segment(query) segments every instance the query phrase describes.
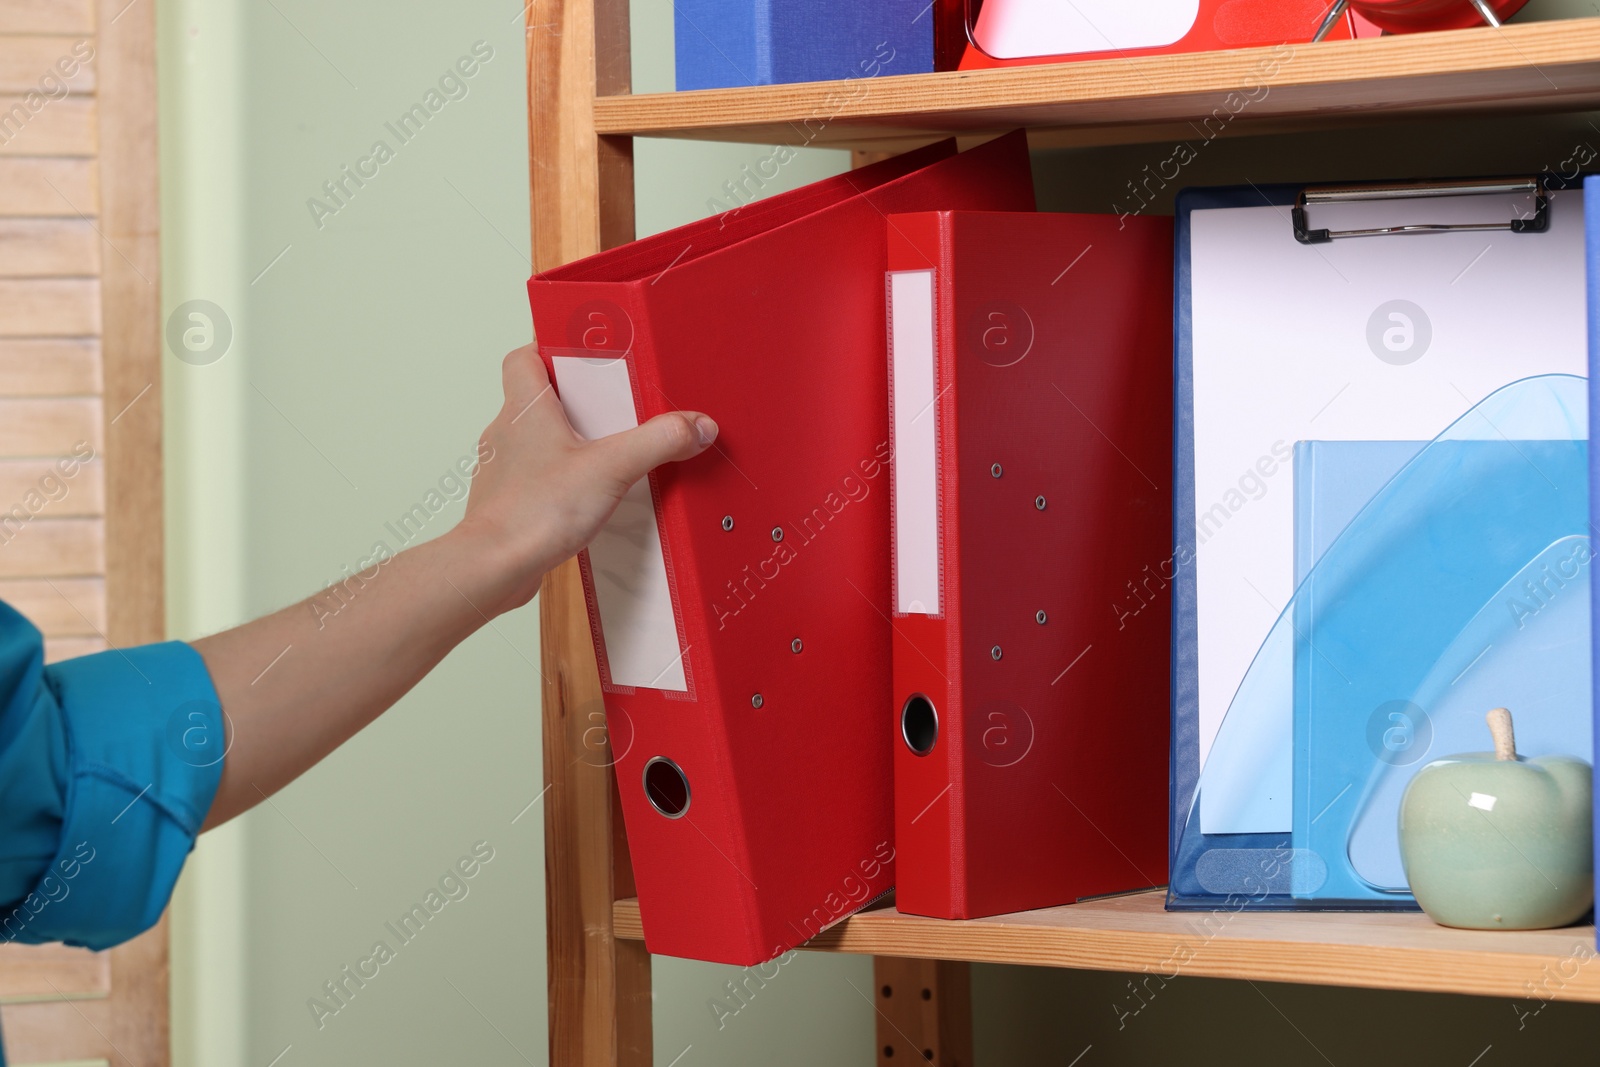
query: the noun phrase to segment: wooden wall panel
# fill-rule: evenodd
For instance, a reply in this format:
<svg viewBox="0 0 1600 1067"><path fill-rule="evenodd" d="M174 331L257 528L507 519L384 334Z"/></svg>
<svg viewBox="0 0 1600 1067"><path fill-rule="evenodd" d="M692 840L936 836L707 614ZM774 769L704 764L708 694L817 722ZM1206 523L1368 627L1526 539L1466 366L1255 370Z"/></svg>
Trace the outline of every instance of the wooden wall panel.
<svg viewBox="0 0 1600 1067"><path fill-rule="evenodd" d="M92 33L95 27L94 0L4 0L0 5L0 34L71 34L84 35Z"/></svg>
<svg viewBox="0 0 1600 1067"><path fill-rule="evenodd" d="M37 157L0 157L0 217L67 216L92 216L98 212L98 169L94 160L85 158Z"/></svg>
<svg viewBox="0 0 1600 1067"><path fill-rule="evenodd" d="M82 35L19 35L0 37L0 93L25 94L33 90L51 94L92 92L95 87L95 70L92 59L86 63L80 59L88 51L79 45L87 39Z"/></svg>
<svg viewBox="0 0 1600 1067"><path fill-rule="evenodd" d="M23 578L43 574L66 577L94 577L104 573L106 557L104 523L99 519L24 518L26 511L0 512L0 578Z"/></svg>
<svg viewBox="0 0 1600 1067"><path fill-rule="evenodd" d="M99 637L67 636L52 637L47 635L45 639L45 660L47 664L81 656L107 651L108 647L105 641Z"/></svg>
<svg viewBox="0 0 1600 1067"><path fill-rule="evenodd" d="M162 639L164 633L160 370L159 203L156 168L155 4L115 0L0 0L0 596L42 629L49 661ZM160 1067L168 1062L166 929L165 924L109 952L0 945L0 987L7 1052L13 1063L110 1063ZM92 35L93 58L57 89L57 79ZM93 462L59 465L91 448Z"/></svg>
<svg viewBox="0 0 1600 1067"><path fill-rule="evenodd" d="M69 97L45 102L35 110L31 109L25 96L0 93L0 155L92 156L96 154L98 117L95 100L91 98Z"/></svg>
<svg viewBox="0 0 1600 1067"><path fill-rule="evenodd" d="M54 397L21 399L0 397L0 455L8 458L31 457L65 457L71 455L81 441L98 453L101 449L102 431L102 402L97 396L83 397ZM15 501L0 501L0 511L9 508Z"/></svg>
<svg viewBox="0 0 1600 1067"><path fill-rule="evenodd" d="M0 579L0 598L27 617L48 636L103 637L106 628L105 583L103 578Z"/></svg>
<svg viewBox="0 0 1600 1067"><path fill-rule="evenodd" d="M149 933L101 955L110 967L109 996L7 1005L3 1018L8 1055L14 1064L58 1064L100 1060L118 1067L167 1067L169 1060L166 1000L168 977L165 919Z"/></svg>
<svg viewBox="0 0 1600 1067"><path fill-rule="evenodd" d="M60 945L30 945L0 944L0 1000L11 1002L45 999L58 995L80 998L105 996L110 991L111 969L108 955Z"/></svg>
<svg viewBox="0 0 1600 1067"><path fill-rule="evenodd" d="M52 499L48 506L48 515L52 518L99 516L104 512L103 465L93 461L79 465L69 477L63 477L60 465L64 461L49 457L36 459L16 459L0 460L0 513L20 502L26 504L29 493L38 492ZM4 374L0 371L0 380L4 380Z"/></svg>
<svg viewBox="0 0 1600 1067"><path fill-rule="evenodd" d="M100 240L92 223L85 219L38 218L22 219L0 218L0 277L32 277L93 276L99 273Z"/></svg>
<svg viewBox="0 0 1600 1067"><path fill-rule="evenodd" d="M35 396L75 396L98 395L102 392L101 356L99 339L91 337L70 338L0 338L0 381L3 385L3 395L10 397Z"/></svg>
<svg viewBox="0 0 1600 1067"><path fill-rule="evenodd" d="M124 8L128 0L100 0L100 25L105 26L116 16L115 33L102 33L98 58L103 93L99 143L103 180L99 227L114 252L102 255L105 445L108 530L107 563L109 639L114 646L157 641L165 637L165 613L161 363L163 339L158 280L160 274L157 88L155 70L155 4Z"/></svg>
<svg viewBox="0 0 1600 1067"><path fill-rule="evenodd" d="M96 278L44 278L40 279L0 279L0 337L80 337L86 335L98 335L101 331L101 284Z"/></svg>

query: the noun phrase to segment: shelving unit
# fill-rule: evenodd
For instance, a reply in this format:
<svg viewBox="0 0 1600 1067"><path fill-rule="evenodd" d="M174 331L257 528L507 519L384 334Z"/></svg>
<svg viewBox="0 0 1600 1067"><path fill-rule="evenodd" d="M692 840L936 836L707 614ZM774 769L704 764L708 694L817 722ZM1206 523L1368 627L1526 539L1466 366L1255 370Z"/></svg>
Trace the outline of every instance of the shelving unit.
<svg viewBox="0 0 1600 1067"><path fill-rule="evenodd" d="M807 949L884 956L1019 964L1194 977L1248 978L1265 981L1534 998L1600 1002L1600 969L1588 965L1596 956L1593 926L1518 933L1442 929L1419 913L1165 912L1163 892L1153 891L982 920L948 921L900 914L889 906L863 912L811 940ZM614 935L624 940L643 939L636 900L619 900L613 910Z"/></svg>
<svg viewBox="0 0 1600 1067"><path fill-rule="evenodd" d="M974 137L1027 125L1034 147L1127 143L1329 128L1410 118L1600 109L1600 18L1267 49L674 94L629 95L628 0L532 0L527 17L533 251L536 270L548 269L633 238L632 137L645 136L852 148L863 158L954 134ZM1150 893L979 921L945 922L874 908L823 933L807 949L876 955L878 986L918 983L926 996L879 999L879 1035L910 1042L937 1064L970 1064L972 1046L964 962L973 961L1600 1002L1593 927L1519 934L1446 931L1417 914L1166 912ZM576 564L547 576L541 602L551 1063L638 1066L651 1062L650 973L611 773L590 744L602 700Z"/></svg>
<svg viewBox="0 0 1600 1067"><path fill-rule="evenodd" d="M952 135L993 133L1028 126L1041 145L1155 141L1174 134L1191 139L1208 119L1208 130L1271 132L1325 127L1328 123L1456 114L1600 107L1600 17L1428 34L1180 55L695 92L600 96L593 104L594 131L603 136L640 136L881 149Z"/></svg>

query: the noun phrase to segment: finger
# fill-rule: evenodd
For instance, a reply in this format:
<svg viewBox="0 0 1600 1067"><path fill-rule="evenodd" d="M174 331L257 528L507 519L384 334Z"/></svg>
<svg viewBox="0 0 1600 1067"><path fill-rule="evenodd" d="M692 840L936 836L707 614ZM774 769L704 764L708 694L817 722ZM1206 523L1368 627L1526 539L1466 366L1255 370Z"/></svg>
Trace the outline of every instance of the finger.
<svg viewBox="0 0 1600 1067"><path fill-rule="evenodd" d="M543 363L538 354L536 345L530 344L514 350L505 356L502 366L502 379L506 406L519 412L542 395L549 387L549 380Z"/></svg>
<svg viewBox="0 0 1600 1067"><path fill-rule="evenodd" d="M685 460L701 453L715 440L719 428L710 417L698 412L671 412L654 417L638 427L599 439L592 445L610 475L625 485L631 485L655 467L665 462Z"/></svg>

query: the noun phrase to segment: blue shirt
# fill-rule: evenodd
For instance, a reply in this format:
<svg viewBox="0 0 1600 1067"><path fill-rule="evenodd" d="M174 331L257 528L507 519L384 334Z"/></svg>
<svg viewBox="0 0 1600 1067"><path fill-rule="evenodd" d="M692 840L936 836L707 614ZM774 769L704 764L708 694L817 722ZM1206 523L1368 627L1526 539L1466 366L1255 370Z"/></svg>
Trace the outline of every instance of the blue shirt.
<svg viewBox="0 0 1600 1067"><path fill-rule="evenodd" d="M227 745L220 703L200 655L187 644L174 642L105 652L44 666L42 635L26 619L0 601L0 940L33 943L56 941L97 949L114 946L150 928L159 918L216 793Z"/></svg>

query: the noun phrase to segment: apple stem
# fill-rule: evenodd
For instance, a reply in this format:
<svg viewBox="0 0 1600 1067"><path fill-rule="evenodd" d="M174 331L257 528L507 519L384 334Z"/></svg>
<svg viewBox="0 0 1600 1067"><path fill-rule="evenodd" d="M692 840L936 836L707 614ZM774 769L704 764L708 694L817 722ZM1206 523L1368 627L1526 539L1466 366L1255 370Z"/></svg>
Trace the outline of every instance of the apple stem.
<svg viewBox="0 0 1600 1067"><path fill-rule="evenodd" d="M1515 742L1511 715L1508 709L1502 707L1490 710L1486 717L1489 728L1494 740L1496 760L1516 760Z"/></svg>

